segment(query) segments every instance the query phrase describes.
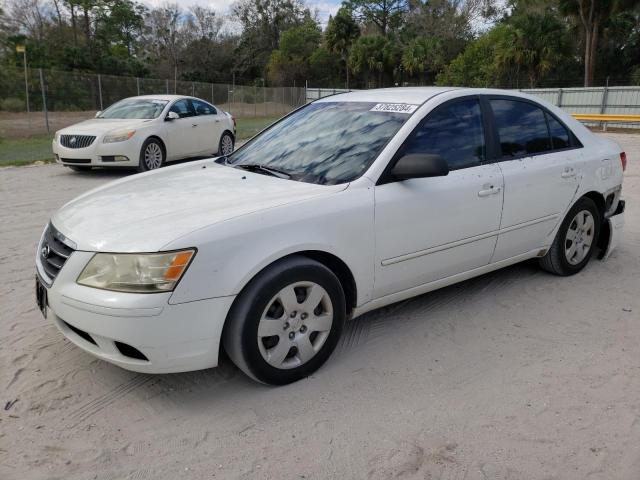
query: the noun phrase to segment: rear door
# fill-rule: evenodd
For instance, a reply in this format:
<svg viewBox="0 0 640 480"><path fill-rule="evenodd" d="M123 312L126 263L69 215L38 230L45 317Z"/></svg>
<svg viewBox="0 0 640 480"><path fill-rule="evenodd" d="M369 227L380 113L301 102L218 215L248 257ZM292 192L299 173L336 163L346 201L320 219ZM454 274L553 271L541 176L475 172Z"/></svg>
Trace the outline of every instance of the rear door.
<svg viewBox="0 0 640 480"><path fill-rule="evenodd" d="M214 154L218 152L219 142L223 129L223 125L220 119L218 110L214 107L206 102L192 98L192 103L195 109L198 126L199 146L201 154Z"/></svg>
<svg viewBox="0 0 640 480"><path fill-rule="evenodd" d="M376 253L375 297L381 297L487 265L494 251L502 207L502 178L499 167L489 159L485 137L485 127L480 100L476 96L461 98L444 103L429 113L403 144L395 158L412 153L438 154L447 160L451 171L447 176L396 181L381 179L375 190L375 219Z"/></svg>
<svg viewBox="0 0 640 480"><path fill-rule="evenodd" d="M577 141L566 127L548 111L537 104L528 100L511 97L491 97L489 101L500 151L500 167L505 181L504 202L500 233L492 262L498 261L529 252L546 245L547 238L561 220L576 194L581 176L581 152Z"/></svg>

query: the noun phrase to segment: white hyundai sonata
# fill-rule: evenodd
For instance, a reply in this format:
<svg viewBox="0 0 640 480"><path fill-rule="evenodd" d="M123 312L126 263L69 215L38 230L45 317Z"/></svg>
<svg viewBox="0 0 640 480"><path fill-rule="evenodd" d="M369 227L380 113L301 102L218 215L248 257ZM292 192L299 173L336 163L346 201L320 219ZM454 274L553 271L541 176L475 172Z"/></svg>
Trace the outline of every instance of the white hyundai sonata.
<svg viewBox="0 0 640 480"><path fill-rule="evenodd" d="M626 157L617 144L595 135L558 108L524 94L497 90L436 88L400 88L347 93L322 99L302 107L265 130L228 157L185 164L116 181L76 198L56 212L44 232L38 248L36 293L41 309L74 344L100 358L130 370L155 373L193 370L217 366L221 347L246 374L264 383L285 384L309 375L325 362L337 344L346 320L376 308L535 257L544 269L561 276L580 272L595 252L607 257L622 233L624 202L620 197Z"/></svg>
<svg viewBox="0 0 640 480"><path fill-rule="evenodd" d="M235 120L230 114L201 99L172 95L150 95L124 99L97 113L95 118L68 127L56 132L52 145L56 161L77 171L89 170L93 167L137 167L140 172L159 168L167 162L198 156L227 155L233 152L236 129Z"/></svg>

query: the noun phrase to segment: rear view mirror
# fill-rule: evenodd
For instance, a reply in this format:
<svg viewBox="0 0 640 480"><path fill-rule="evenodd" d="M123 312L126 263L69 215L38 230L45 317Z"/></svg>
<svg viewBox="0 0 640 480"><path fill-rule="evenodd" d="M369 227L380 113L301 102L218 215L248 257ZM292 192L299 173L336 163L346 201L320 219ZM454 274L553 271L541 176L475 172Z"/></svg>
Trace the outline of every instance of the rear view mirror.
<svg viewBox="0 0 640 480"><path fill-rule="evenodd" d="M175 120L180 118L178 114L175 112L171 111L167 114L166 119L168 121L170 121Z"/></svg>
<svg viewBox="0 0 640 480"><path fill-rule="evenodd" d="M392 169L391 174L395 180L404 180L414 178L420 178L444 176L448 175L449 171L448 165L445 159L439 155L435 154L409 154L400 158Z"/></svg>
<svg viewBox="0 0 640 480"><path fill-rule="evenodd" d="M97 111L95 115L95 118L99 118L100 114L101 116L102 111Z"/></svg>

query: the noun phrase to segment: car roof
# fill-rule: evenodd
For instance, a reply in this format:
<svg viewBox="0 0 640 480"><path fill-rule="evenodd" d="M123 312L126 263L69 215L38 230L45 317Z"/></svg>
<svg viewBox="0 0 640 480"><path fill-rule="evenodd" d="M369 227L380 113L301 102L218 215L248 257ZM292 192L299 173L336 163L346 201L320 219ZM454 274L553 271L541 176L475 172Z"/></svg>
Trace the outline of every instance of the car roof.
<svg viewBox="0 0 640 480"><path fill-rule="evenodd" d="M517 97L535 101L539 103L543 103L541 99L515 90L492 89L486 88L444 87L399 87L365 90L359 90L327 96L315 101L318 102L367 102L421 104L438 95L448 92L456 92L459 96L484 94L485 95L499 95Z"/></svg>
<svg viewBox="0 0 640 480"><path fill-rule="evenodd" d="M160 94L155 95L154 94L150 95L145 95L128 97L134 99L148 99L163 100L170 101L187 98L190 99L202 100L199 98L187 95Z"/></svg>
<svg viewBox="0 0 640 480"><path fill-rule="evenodd" d="M395 87L390 88L352 91L324 97L316 102L375 102L398 103L421 104L433 97L439 94L456 89L455 87Z"/></svg>

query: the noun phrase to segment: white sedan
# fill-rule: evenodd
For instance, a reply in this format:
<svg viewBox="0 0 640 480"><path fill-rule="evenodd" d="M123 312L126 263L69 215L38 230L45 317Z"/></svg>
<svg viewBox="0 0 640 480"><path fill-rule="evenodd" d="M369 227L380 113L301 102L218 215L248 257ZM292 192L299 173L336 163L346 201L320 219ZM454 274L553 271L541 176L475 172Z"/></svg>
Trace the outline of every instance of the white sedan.
<svg viewBox="0 0 640 480"><path fill-rule="evenodd" d="M137 167L140 172L159 168L167 162L198 156L229 155L233 151L236 131L235 120L230 114L201 99L172 95L150 95L124 99L97 113L95 118L68 127L56 132L52 145L54 154L58 162L77 171L89 170L93 167Z"/></svg>
<svg viewBox="0 0 640 480"><path fill-rule="evenodd" d="M497 90L437 88L398 88L347 93L318 100L288 115L227 157L186 164L123 179L80 196L53 214L38 247L36 294L41 309L70 341L93 355L127 369L150 373L184 371L217 366L221 347L244 373L264 383L285 384L310 375L326 361L337 344L347 318L534 257L552 274L571 275L583 269L595 252L606 258L620 238L625 214L621 193L626 157L617 143L596 136L557 107L524 94Z"/></svg>

